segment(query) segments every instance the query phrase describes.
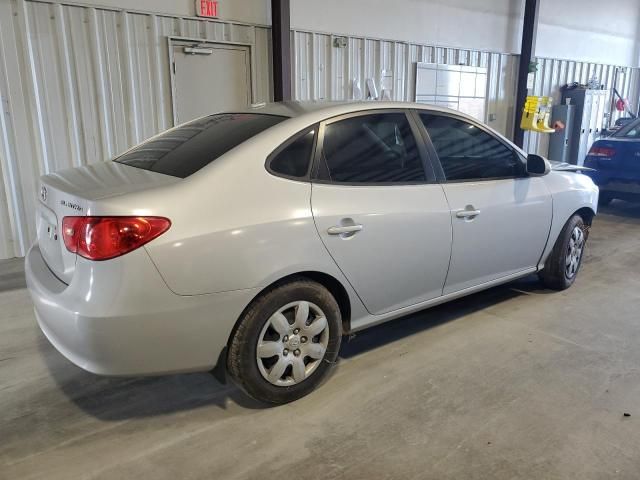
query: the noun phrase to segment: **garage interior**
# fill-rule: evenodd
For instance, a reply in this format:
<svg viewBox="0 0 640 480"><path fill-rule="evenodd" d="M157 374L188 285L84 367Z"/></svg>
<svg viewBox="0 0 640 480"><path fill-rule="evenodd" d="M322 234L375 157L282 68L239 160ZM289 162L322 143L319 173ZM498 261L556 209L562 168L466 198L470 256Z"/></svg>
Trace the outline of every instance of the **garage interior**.
<svg viewBox="0 0 640 480"><path fill-rule="evenodd" d="M536 275L392 321L356 334L343 343L336 372L315 393L285 406L270 407L247 398L233 383L222 384L206 373L137 378L107 378L87 373L61 356L38 329L25 281L24 256L36 237L34 217L40 175L108 159L159 132L202 115L275 100L390 100L434 103L468 113L533 153L580 165L589 147L620 120L640 113L640 3L627 1L469 0L371 1L256 0L205 2L140 0L132 10L125 0L0 0L0 175L0 474L0 478L275 478L293 475L304 479L345 478L637 479L640 468L640 367L638 309L640 302L640 203L616 200L600 209L592 227L580 275L571 289L559 293L542 287ZM573 128L550 134L518 128L527 95L552 98L555 118L567 114L566 99L579 107L578 93L561 88L576 83L581 95L594 97L589 106L572 109Z"/></svg>

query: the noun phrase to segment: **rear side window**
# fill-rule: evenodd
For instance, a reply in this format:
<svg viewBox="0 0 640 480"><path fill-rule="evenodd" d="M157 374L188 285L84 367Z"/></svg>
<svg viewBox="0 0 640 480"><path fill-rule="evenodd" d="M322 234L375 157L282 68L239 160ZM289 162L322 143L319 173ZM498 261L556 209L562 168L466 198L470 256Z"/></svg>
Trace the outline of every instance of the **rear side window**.
<svg viewBox="0 0 640 480"><path fill-rule="evenodd" d="M342 183L399 183L422 182L426 180L423 163L409 121L404 113L384 113L382 114L361 115L332 123L325 127L323 143L323 164L319 175L321 179Z"/></svg>
<svg viewBox="0 0 640 480"><path fill-rule="evenodd" d="M524 163L517 153L492 135L472 124L452 117L428 114L420 114L421 119L427 131L435 149L443 169L447 181L462 181L507 178L514 178L524 176L525 170Z"/></svg>
<svg viewBox="0 0 640 480"><path fill-rule="evenodd" d="M635 121L631 122L623 127L614 134L615 137L626 138L640 139L640 119Z"/></svg>
<svg viewBox="0 0 640 480"><path fill-rule="evenodd" d="M273 173L289 177L300 178L305 177L308 171L313 149L316 132L316 127L298 136L276 152L269 162L269 168Z"/></svg>
<svg viewBox="0 0 640 480"><path fill-rule="evenodd" d="M167 131L143 143L115 159L116 162L143 169L177 177L184 178L194 173L245 141L263 131L287 119L287 117L263 114L230 113L207 116Z"/></svg>

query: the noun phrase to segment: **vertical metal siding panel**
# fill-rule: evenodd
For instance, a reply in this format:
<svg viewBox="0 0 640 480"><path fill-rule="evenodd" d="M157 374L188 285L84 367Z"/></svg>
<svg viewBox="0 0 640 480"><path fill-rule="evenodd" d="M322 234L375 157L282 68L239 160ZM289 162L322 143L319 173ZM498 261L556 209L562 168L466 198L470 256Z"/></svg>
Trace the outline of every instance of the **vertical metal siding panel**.
<svg viewBox="0 0 640 480"><path fill-rule="evenodd" d="M110 139L115 156L132 145L133 137L129 124L130 98L128 93L127 70L127 53L123 51L123 37L124 33L123 18L118 12L103 12L103 22L105 34L104 42L106 69L109 103L113 125L111 130L113 137Z"/></svg>
<svg viewBox="0 0 640 480"><path fill-rule="evenodd" d="M11 5L7 2L0 5L0 174L2 178L0 185L0 258L9 258L20 254L18 252L21 234L19 221L23 216L11 207L18 204L18 194L19 186L13 180L17 178L16 165L16 158L13 139L12 108L10 101L10 90L11 92L9 73L12 65L5 54L3 45L11 43L7 40L15 38L9 25L4 25L7 19L13 19Z"/></svg>
<svg viewBox="0 0 640 480"><path fill-rule="evenodd" d="M92 59L94 74L96 80L97 100L99 106L98 111L98 117L100 132L100 159L106 160L112 157L114 153L111 114L107 88L106 83L106 76L104 54L102 42L104 36L100 21L96 9L93 8L88 10L88 17L89 29L92 33L90 47L93 52Z"/></svg>
<svg viewBox="0 0 640 480"><path fill-rule="evenodd" d="M58 39L58 48L62 56L61 60L63 72L62 79L62 83L64 86L64 98L65 110L67 113L65 127L70 154L69 161L72 166L78 166L82 165L82 151L84 148L84 138L80 131L79 118L77 99L75 95L75 78L72 71L69 43L69 33L67 13L63 6L59 4L56 7L56 14L57 28L59 32Z"/></svg>
<svg viewBox="0 0 640 480"><path fill-rule="evenodd" d="M364 83L364 73L363 69L364 61L364 39L360 38L354 38L350 40L350 49L351 57L349 62L350 64L350 84L354 81L358 84L361 92L364 93L365 86ZM351 93L349 98L354 99L354 92L353 85L351 85L350 90Z"/></svg>
<svg viewBox="0 0 640 480"><path fill-rule="evenodd" d="M271 53L271 29L260 27L255 27L255 42L254 46L255 58L256 72L252 72L256 82L255 102L268 102L273 100L272 76Z"/></svg>
<svg viewBox="0 0 640 480"><path fill-rule="evenodd" d="M38 73L38 57L36 52L37 48L33 41L34 35L33 30L38 28L38 25L32 20L43 7L47 9L47 5L40 4L34 8L31 3L23 2L18 2L22 7L24 33L26 40L27 56L30 79L31 92L31 97L34 102L35 111L32 111L35 117L32 129L38 137L36 148L39 154L36 159L40 161L40 172L48 173L51 169L51 161L49 155L49 151L48 130L45 126L45 114L43 102L44 101L41 82ZM36 13L33 12L37 8Z"/></svg>
<svg viewBox="0 0 640 480"><path fill-rule="evenodd" d="M150 49L152 68L152 74L155 81L151 83L152 92L154 97L157 109L155 120L155 131L160 131L165 130L172 125L171 104L170 103L171 97L169 84L167 76L170 72L169 58L166 38L161 37L158 17L154 15L150 17Z"/></svg>
<svg viewBox="0 0 640 480"><path fill-rule="evenodd" d="M91 33L89 25L89 14L88 9L81 7L69 7L70 33L72 60L74 68L74 74L77 80L76 86L80 117L80 123L85 140L84 145L85 149L82 155L82 164L102 160L102 132L100 128L100 104L98 96L94 65L95 56L90 48L91 42Z"/></svg>
<svg viewBox="0 0 640 480"><path fill-rule="evenodd" d="M409 75L408 72L408 66L409 62L408 59L409 45L402 43L395 43L394 48L395 65L394 66L394 100L403 101L407 100L406 93L408 85L407 79Z"/></svg>
<svg viewBox="0 0 640 480"><path fill-rule="evenodd" d="M132 62L132 74L133 90L136 94L137 106L137 114L134 119L138 124L137 129L139 137L135 140L139 142L151 136L156 133L154 128L155 106L155 102L152 96L152 91L148 87L153 81L149 58L149 46L147 32L148 15L128 14L130 34L130 42L129 46ZM199 37L198 33L194 32L194 37Z"/></svg>
<svg viewBox="0 0 640 480"><path fill-rule="evenodd" d="M0 121L0 159L2 163L3 180L7 203L7 209L2 216L10 218L11 237L3 246L3 250L8 251L10 255L23 256L34 232L34 223L28 213L35 209L35 199L33 195L40 170L39 157L41 152L34 114L35 105L33 83L33 78L30 74L30 63L24 52L30 51L26 25L26 7L23 0L12 2L0 2L0 44L2 64L0 71L0 85L2 97L2 117ZM8 229L3 225L3 235L7 235Z"/></svg>
<svg viewBox="0 0 640 480"><path fill-rule="evenodd" d="M487 105L486 107L488 123L492 127L497 129L498 125L498 90L500 81L500 77L499 73L501 69L501 56L496 54L488 55L488 59L485 68L487 68L487 92L486 96L487 100ZM495 116L495 120L491 120L492 116Z"/></svg>
<svg viewBox="0 0 640 480"><path fill-rule="evenodd" d="M324 100L335 98L333 89L332 89L334 82L331 76L331 39L330 35L317 35L316 39L317 43L318 61L317 59L318 71L318 81L320 88L319 99Z"/></svg>
<svg viewBox="0 0 640 480"><path fill-rule="evenodd" d="M297 76L297 82L298 88L296 88L297 95L297 99L302 100L308 100L311 98L310 77L311 62L309 61L310 41L310 34L300 32L297 35L298 40L296 43L297 47L296 55L298 59L297 64L298 71Z"/></svg>

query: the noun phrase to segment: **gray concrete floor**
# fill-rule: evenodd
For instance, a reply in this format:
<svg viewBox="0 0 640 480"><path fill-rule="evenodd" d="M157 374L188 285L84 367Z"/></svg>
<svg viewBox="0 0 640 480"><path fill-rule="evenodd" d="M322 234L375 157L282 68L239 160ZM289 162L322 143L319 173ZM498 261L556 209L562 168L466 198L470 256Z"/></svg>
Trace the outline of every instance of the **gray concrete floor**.
<svg viewBox="0 0 640 480"><path fill-rule="evenodd" d="M367 478L463 479L640 479L640 206L616 202L595 221L582 271L574 287L562 293L543 290L533 277L365 331L343 347L339 366L332 378L311 396L286 406L268 409L245 398L233 385L222 386L205 373L156 378L108 379L87 374L57 354L37 328L24 284L20 261L0 263L0 479L142 478L169 479Z"/></svg>

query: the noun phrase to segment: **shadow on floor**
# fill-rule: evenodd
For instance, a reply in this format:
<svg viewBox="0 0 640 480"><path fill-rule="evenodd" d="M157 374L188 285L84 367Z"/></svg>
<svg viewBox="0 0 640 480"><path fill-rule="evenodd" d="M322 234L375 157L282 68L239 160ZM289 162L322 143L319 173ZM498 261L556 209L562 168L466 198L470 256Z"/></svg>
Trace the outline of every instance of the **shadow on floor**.
<svg viewBox="0 0 640 480"><path fill-rule="evenodd" d="M640 223L640 202L629 202L621 200L613 200L609 206L600 206L597 213L629 219L634 223Z"/></svg>
<svg viewBox="0 0 640 480"><path fill-rule="evenodd" d="M105 421L117 421L134 418L148 417L211 406L227 409L230 401L244 408L251 409L269 408L269 405L252 400L230 381L224 386L207 373L202 373L136 378L112 378L93 375L73 365L52 349L48 342L41 342L41 352L52 375L59 387L72 402L88 414ZM339 358L348 359L417 333L527 293L550 293L542 288L535 275L518 281L482 292L365 330L349 341L344 341Z"/></svg>
<svg viewBox="0 0 640 480"><path fill-rule="evenodd" d="M550 294L554 292L543 287L539 281L537 275L535 274L522 279L452 301L369 328L357 333L355 337L343 343L340 354L340 358L350 358L385 345L454 320L525 294Z"/></svg>
<svg viewBox="0 0 640 480"><path fill-rule="evenodd" d="M60 389L73 403L87 414L105 421L119 421L128 419L150 417L184 411L189 411L204 407L215 406L224 410L228 408L229 401L246 409L263 409L269 406L251 399L232 383L221 384L208 372L147 377L134 377L130 378L104 377L89 373L70 363L57 352L52 356L51 346L45 344L42 348L49 371Z"/></svg>

